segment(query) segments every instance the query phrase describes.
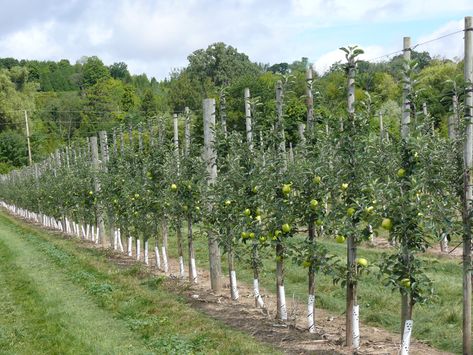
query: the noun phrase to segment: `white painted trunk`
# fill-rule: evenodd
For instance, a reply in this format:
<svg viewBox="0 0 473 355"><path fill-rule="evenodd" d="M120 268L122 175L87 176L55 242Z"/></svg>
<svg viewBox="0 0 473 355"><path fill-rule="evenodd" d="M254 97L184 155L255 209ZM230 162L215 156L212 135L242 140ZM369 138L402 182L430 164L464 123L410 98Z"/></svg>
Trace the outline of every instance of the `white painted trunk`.
<svg viewBox="0 0 473 355"><path fill-rule="evenodd" d="M285 290L284 285L280 285L278 290L280 302L280 320L286 321L287 319L287 309L285 295Z"/></svg>
<svg viewBox="0 0 473 355"><path fill-rule="evenodd" d="M166 273L168 273L169 270L168 261L166 247L164 246L162 246L162 250L163 264L163 271Z"/></svg>
<svg viewBox="0 0 473 355"><path fill-rule="evenodd" d="M259 307L264 308L264 302L260 294L259 287L259 280L254 278L253 283L254 296Z"/></svg>
<svg viewBox="0 0 473 355"><path fill-rule="evenodd" d="M128 252L128 256L131 257L132 255L132 238L130 235L128 238L128 246L127 244Z"/></svg>
<svg viewBox="0 0 473 355"><path fill-rule="evenodd" d="M136 240L136 260L139 261L141 256L141 251L140 240L138 237Z"/></svg>
<svg viewBox="0 0 473 355"><path fill-rule="evenodd" d="M309 333L315 333L315 318L314 311L315 295L309 295L308 298L308 310L307 315L308 327Z"/></svg>
<svg viewBox="0 0 473 355"><path fill-rule="evenodd" d="M115 250L119 249L118 248L118 230L114 230L113 248Z"/></svg>
<svg viewBox="0 0 473 355"><path fill-rule="evenodd" d="M193 283L197 283L198 282L197 277L197 272L195 258L191 258L191 270L192 281Z"/></svg>
<svg viewBox="0 0 473 355"><path fill-rule="evenodd" d="M155 249L155 262L156 268L161 269L161 262L159 250L159 248L156 244Z"/></svg>
<svg viewBox="0 0 473 355"><path fill-rule="evenodd" d="M406 320L405 323L404 331L403 336L403 340L401 346L401 355L408 355L409 353L410 341L413 325L413 321L411 320Z"/></svg>
<svg viewBox="0 0 473 355"><path fill-rule="evenodd" d="M353 348L357 350L360 346L360 340L359 321L359 305L355 305L353 308L353 324L352 328L353 332Z"/></svg>
<svg viewBox="0 0 473 355"><path fill-rule="evenodd" d="M88 238L90 235L90 240L93 242L95 242L95 231L93 226L91 226L87 225L87 230L86 228ZM89 234L89 230L90 228L90 232Z"/></svg>
<svg viewBox="0 0 473 355"><path fill-rule="evenodd" d="M148 240L145 240L144 245L144 263L147 265L149 265L149 257L148 253L149 247Z"/></svg>
<svg viewBox="0 0 473 355"><path fill-rule="evenodd" d="M96 235L95 235L96 237L95 244L98 244L100 239L100 229L98 225L96 228Z"/></svg>
<svg viewBox="0 0 473 355"><path fill-rule="evenodd" d="M232 300L238 300L239 298L239 294L237 284L236 271L234 270L233 269L230 273L230 280L231 296Z"/></svg>
<svg viewBox="0 0 473 355"><path fill-rule="evenodd" d="M181 278L184 277L184 261L182 256L180 256L179 259L179 274Z"/></svg>
<svg viewBox="0 0 473 355"><path fill-rule="evenodd" d="M117 231L118 242L118 246L121 253L122 252L123 254L124 250L124 249L121 238L121 232L120 227Z"/></svg>

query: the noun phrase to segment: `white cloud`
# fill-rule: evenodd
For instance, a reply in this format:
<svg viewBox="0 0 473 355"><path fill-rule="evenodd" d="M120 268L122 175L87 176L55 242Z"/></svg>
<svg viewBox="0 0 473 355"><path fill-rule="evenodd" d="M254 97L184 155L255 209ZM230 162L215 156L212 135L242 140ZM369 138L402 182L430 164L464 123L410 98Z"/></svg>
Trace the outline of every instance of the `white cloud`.
<svg viewBox="0 0 473 355"><path fill-rule="evenodd" d="M420 37L417 43L426 43L419 46L414 50L421 51L427 51L433 56L438 56L452 59L456 57L458 58L462 58L464 54L463 32L464 24L464 20L457 21L450 21L435 31L425 36ZM450 34L453 35L446 36Z"/></svg>
<svg viewBox="0 0 473 355"><path fill-rule="evenodd" d="M330 69L331 65L339 61L342 63L346 62L345 54L342 50L338 49L326 53L321 56L315 61L314 66L316 71L321 74L325 72ZM390 51L384 47L380 46L369 46L365 47L359 47L364 50L364 53L359 56L359 59L364 60L373 61L379 61L381 56L383 56Z"/></svg>
<svg viewBox="0 0 473 355"><path fill-rule="evenodd" d="M185 66L187 56L196 49L205 48L212 43L222 41L249 55L252 60L265 63L291 62L304 56L315 62L318 70L343 57L336 48L340 45L355 41L353 31L381 23L385 26L397 26L398 22L419 19L424 21L455 12L450 18L460 18L463 11L473 11L473 3L469 0L411 0L360 0L356 2L341 0L230 0L223 1L211 0L117 0L112 2L89 0L63 0L60 6L53 8L54 0L44 0L44 8L49 11L28 11L16 21L14 15L26 0L19 0L8 5L0 16L4 20L0 25L0 55L31 59L56 59L67 58L73 61L85 55L98 55L107 65L119 61L127 62L131 71L137 74L144 70L149 76L165 77L173 68ZM372 57L389 52L390 43L384 44L370 37L369 31L365 31L362 39L368 56ZM437 44L427 47L436 54L458 53L457 45L446 44L442 46ZM450 31L450 27L446 26L439 34ZM37 10L42 8L34 2Z"/></svg>
<svg viewBox="0 0 473 355"><path fill-rule="evenodd" d="M48 21L46 23L17 31L6 37L0 40L0 56L6 57L25 58L36 58L43 59L55 57L61 52L60 48L55 42L52 35L54 32L56 26L53 21Z"/></svg>

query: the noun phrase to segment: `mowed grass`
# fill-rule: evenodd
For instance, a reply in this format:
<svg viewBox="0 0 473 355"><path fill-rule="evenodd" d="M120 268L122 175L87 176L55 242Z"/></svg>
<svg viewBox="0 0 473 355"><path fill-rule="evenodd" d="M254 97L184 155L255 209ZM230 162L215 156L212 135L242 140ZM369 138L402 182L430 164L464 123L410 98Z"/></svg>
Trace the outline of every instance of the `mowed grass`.
<svg viewBox="0 0 473 355"><path fill-rule="evenodd" d="M0 353L5 354L257 354L277 354L277 350L253 340L245 334L229 328L189 307L183 299L168 291L161 284L164 279L140 273L140 267L120 268L109 261L105 251L80 247L75 240L65 239L19 222L0 212Z"/></svg>
<svg viewBox="0 0 473 355"><path fill-rule="evenodd" d="M454 259L426 254L421 257L425 260L428 271L428 275L433 282L434 294L427 304L415 304L413 316L414 321L413 336L417 339L441 350L457 353L462 353L462 275L461 258ZM371 274L364 274L359 284L358 301L360 305L361 321L366 324L381 327L395 333L400 334L400 296L399 292L386 288L378 277L377 267L373 266ZM330 277L319 274L316 277L316 306L328 310L339 315L345 314L345 289L338 284L334 285ZM287 259L285 273L286 296L289 303L293 296L302 302L306 302L307 294L307 269L293 264ZM275 293L275 268L274 251L264 259L264 270L261 274L261 284L269 292ZM357 256L367 258L372 266L379 263L383 252L391 252L387 250L378 250L368 247L359 247ZM198 265L208 269L207 241L201 236L196 243L196 256ZM320 239L330 252L344 260L346 256L346 245L337 243L329 239ZM238 280L251 284L253 277L252 271L245 262L237 262L237 270ZM170 239L171 245L170 253L176 257L175 238L172 234ZM224 255L222 263L226 275L226 263Z"/></svg>

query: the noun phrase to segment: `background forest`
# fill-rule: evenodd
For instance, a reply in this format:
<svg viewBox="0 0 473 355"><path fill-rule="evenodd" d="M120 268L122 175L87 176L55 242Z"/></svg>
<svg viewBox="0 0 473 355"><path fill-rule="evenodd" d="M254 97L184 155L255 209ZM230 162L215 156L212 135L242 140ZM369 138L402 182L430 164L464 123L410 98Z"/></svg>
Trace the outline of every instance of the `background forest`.
<svg viewBox="0 0 473 355"><path fill-rule="evenodd" d="M25 116L29 121L33 161L39 161L60 146L92 135L100 130L142 122L159 117L166 119L170 126L172 113L181 113L187 105L194 114L193 136L198 138L202 129L201 111L202 99L212 97L217 98L217 108L223 96L229 130L245 131L243 88L250 87L254 122L258 130L269 129L275 120L275 84L282 79L284 86L284 114L287 142L298 145L298 124L306 121L306 68L311 64L306 57L292 63L263 64L252 62L247 55L223 43L215 43L204 49L198 50L189 55L187 67L173 70L168 78L161 81L142 75L131 75L125 63L121 62L106 66L97 56L83 57L72 65L68 60L52 61L20 60L12 58L0 58L0 173L4 173L28 163ZM438 134L447 135L447 124L452 108L452 96L462 84L463 63L431 57L428 52L412 52L412 58L416 64L409 73L414 84L412 102L420 120L428 118ZM384 128L393 136L399 136L399 121L401 114L402 58L402 54L387 61L374 63L362 61L358 64L356 96L358 110L364 110L371 118L371 129L379 130L379 114L383 115ZM325 73L315 73L313 88L315 118L320 123L336 125L346 113L346 76L343 65L336 63Z"/></svg>

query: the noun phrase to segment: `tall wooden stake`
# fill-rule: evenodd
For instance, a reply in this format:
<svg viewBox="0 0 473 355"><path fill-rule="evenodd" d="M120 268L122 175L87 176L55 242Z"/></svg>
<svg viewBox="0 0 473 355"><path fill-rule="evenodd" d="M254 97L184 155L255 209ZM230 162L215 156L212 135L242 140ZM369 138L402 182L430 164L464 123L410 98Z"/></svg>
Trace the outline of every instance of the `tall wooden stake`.
<svg viewBox="0 0 473 355"><path fill-rule="evenodd" d="M250 98L250 92L249 88L245 88L244 91L245 113L246 133L247 137L247 141L251 151L253 147L253 142L252 121L251 113Z"/></svg>
<svg viewBox="0 0 473 355"><path fill-rule="evenodd" d="M31 149L30 136L28 119L27 110L24 110L25 121L26 129L27 142L28 152L29 164L31 167L32 163L32 154Z"/></svg>
<svg viewBox="0 0 473 355"><path fill-rule="evenodd" d="M225 137L227 137L227 125L226 106L226 95L223 89L222 90L220 98L220 115L222 130L224 134Z"/></svg>
<svg viewBox="0 0 473 355"><path fill-rule="evenodd" d="M472 239L471 234L471 219L473 195L473 181L472 177L473 157L473 16L465 17L465 40L464 77L466 85L465 90L465 108L466 138L464 150L464 210L463 217L465 225L463 239L463 354L468 355L472 355L471 325L472 327L471 316L472 297L471 246Z"/></svg>
<svg viewBox="0 0 473 355"><path fill-rule="evenodd" d="M190 112L189 107L185 107L185 139L184 143L185 143L184 149L184 153L186 157L188 156L190 151L191 137L191 131Z"/></svg>
<svg viewBox="0 0 473 355"><path fill-rule="evenodd" d="M96 194L100 193L101 188L99 179L98 174L100 169L98 147L97 138L98 137L94 136L89 138L92 160L92 165L94 173L94 189ZM98 201L96 208L97 214L97 224L99 228L100 234L100 239L103 247L107 247L107 238L105 238L105 231L104 214L102 205Z"/></svg>
<svg viewBox="0 0 473 355"><path fill-rule="evenodd" d="M277 125L277 132L279 136L280 143L279 144L279 149L280 153L283 158L283 162L285 167L287 167L286 145L285 140L284 115L283 117L283 87L282 82L278 79L276 86L276 103Z"/></svg>
<svg viewBox="0 0 473 355"><path fill-rule="evenodd" d="M403 144L406 144L410 134L410 126L409 128L411 113L411 104L409 98L411 88L409 79L406 75L404 78L404 84L402 97L403 103L403 109L401 123L401 137L403 141ZM405 324L407 320L411 320L412 316L412 306L410 296L408 293L401 293L401 340L403 339L404 335ZM410 37L403 37L403 50L404 52L403 57L405 61L405 65L408 66L411 59L411 41ZM405 243L401 243L403 258L407 263L409 259L409 252Z"/></svg>
<svg viewBox="0 0 473 355"><path fill-rule="evenodd" d="M217 174L217 168L216 164L217 154L215 147L215 99L204 99L203 103L204 129L204 158L207 164L208 185L212 185L216 182ZM213 234L209 234L208 240L209 250L209 259L210 269L211 287L214 292L219 292L222 287L222 283L221 274L222 276L220 249L219 247L217 238Z"/></svg>
<svg viewBox="0 0 473 355"><path fill-rule="evenodd" d="M357 304L357 287L355 278L356 274L356 250L355 235L351 232L347 237L347 266L348 270L347 274L346 305L346 343L347 347L351 347L355 346L354 341L354 319L353 315L355 307ZM347 97L348 115L350 130L354 122L355 109L354 105L355 101L355 62L348 62L348 90Z"/></svg>
<svg viewBox="0 0 473 355"><path fill-rule="evenodd" d="M307 113L307 128L310 136L312 135L314 126L314 119L313 104L314 106L312 89L313 79L313 73L312 68L313 67L309 66L306 71L306 91Z"/></svg>
<svg viewBox="0 0 473 355"><path fill-rule="evenodd" d="M403 104L402 106L403 112L402 110L401 131L401 138L406 139L409 135L409 128L411 112L411 104L409 99L410 87L410 83L408 82L408 78L404 78L404 83L403 87L402 100ZM403 57L406 63L405 65L410 62L411 58L411 37L404 37L403 42Z"/></svg>

